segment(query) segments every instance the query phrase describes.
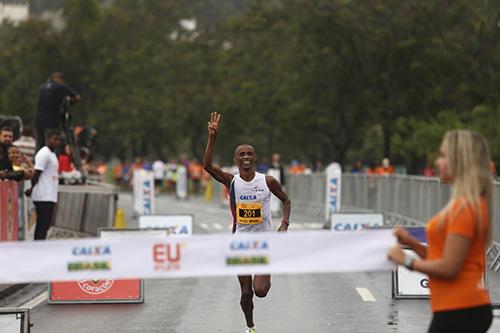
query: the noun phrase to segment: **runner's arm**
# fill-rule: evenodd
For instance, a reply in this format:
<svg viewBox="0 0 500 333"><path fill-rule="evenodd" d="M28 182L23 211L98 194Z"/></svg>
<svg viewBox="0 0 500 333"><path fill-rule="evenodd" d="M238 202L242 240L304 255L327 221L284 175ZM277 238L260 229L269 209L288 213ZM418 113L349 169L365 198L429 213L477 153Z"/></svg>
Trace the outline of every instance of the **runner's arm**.
<svg viewBox="0 0 500 333"><path fill-rule="evenodd" d="M218 127L218 123L220 119L220 115L215 112L211 112L211 119L208 123L208 139L206 149L204 155L204 169L219 182L223 184L228 188L229 188L234 175L225 172L220 168L216 166L212 162L215 144Z"/></svg>
<svg viewBox="0 0 500 333"><path fill-rule="evenodd" d="M282 222L278 230L279 231L287 231L289 224L289 220L291 208L291 202L287 194L283 189L281 185L274 177L270 176L266 176L266 182L270 190L274 195L280 199L283 205L282 210L283 217Z"/></svg>

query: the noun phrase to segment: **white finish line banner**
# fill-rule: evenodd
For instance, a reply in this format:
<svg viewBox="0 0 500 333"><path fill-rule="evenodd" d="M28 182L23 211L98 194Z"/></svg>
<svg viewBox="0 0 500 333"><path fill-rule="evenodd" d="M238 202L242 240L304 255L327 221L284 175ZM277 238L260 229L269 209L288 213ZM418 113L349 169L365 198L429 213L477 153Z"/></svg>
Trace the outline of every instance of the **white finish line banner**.
<svg viewBox="0 0 500 333"><path fill-rule="evenodd" d="M0 283L12 283L58 281L68 281L103 278L167 278L275 273L306 273L392 270L395 266L387 260L387 253L390 247L396 244L396 240L391 229L335 233L321 231L282 233L253 233L233 235L203 235L188 237L144 238L114 240L95 239L46 241L0 243Z"/></svg>

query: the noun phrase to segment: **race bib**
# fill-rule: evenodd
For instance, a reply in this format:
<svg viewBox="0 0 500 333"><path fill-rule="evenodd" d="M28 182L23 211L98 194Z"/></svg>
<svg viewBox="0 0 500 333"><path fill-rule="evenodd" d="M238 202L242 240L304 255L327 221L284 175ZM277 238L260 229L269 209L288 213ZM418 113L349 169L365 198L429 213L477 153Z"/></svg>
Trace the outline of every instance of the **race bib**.
<svg viewBox="0 0 500 333"><path fill-rule="evenodd" d="M238 223L243 224L262 224L263 221L262 216L262 203L237 203L237 211Z"/></svg>

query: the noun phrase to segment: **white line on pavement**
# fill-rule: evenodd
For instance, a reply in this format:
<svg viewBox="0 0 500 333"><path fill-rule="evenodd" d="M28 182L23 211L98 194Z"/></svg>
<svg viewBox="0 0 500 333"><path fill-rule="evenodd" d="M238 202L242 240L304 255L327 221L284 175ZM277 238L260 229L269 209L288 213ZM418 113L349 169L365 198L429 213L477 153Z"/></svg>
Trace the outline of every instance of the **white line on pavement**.
<svg viewBox="0 0 500 333"><path fill-rule="evenodd" d="M213 227L218 230L222 230L223 229L222 225L221 225L218 223L213 223Z"/></svg>
<svg viewBox="0 0 500 333"><path fill-rule="evenodd" d="M290 223L290 227L293 229L304 229L304 226L302 224L298 223Z"/></svg>
<svg viewBox="0 0 500 333"><path fill-rule="evenodd" d="M365 302L376 302L376 300L372 293L366 288L356 287L356 290L363 300Z"/></svg>
<svg viewBox="0 0 500 333"><path fill-rule="evenodd" d="M48 296L48 292L46 291L45 291L31 300L19 306L19 308L25 308L32 309L41 303L47 300Z"/></svg>
<svg viewBox="0 0 500 333"><path fill-rule="evenodd" d="M208 225L205 223L200 223L200 227L204 229L208 229Z"/></svg>

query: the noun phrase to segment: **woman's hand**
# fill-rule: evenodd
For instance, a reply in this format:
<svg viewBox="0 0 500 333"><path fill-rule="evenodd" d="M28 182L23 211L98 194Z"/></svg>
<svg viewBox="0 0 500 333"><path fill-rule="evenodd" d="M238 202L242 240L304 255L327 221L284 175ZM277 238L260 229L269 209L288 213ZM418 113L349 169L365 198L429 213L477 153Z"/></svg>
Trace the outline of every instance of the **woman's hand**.
<svg viewBox="0 0 500 333"><path fill-rule="evenodd" d="M395 263L399 265L401 265L404 263L405 257L405 253L404 253L402 248L401 245L398 244L390 249L388 253L388 258Z"/></svg>

